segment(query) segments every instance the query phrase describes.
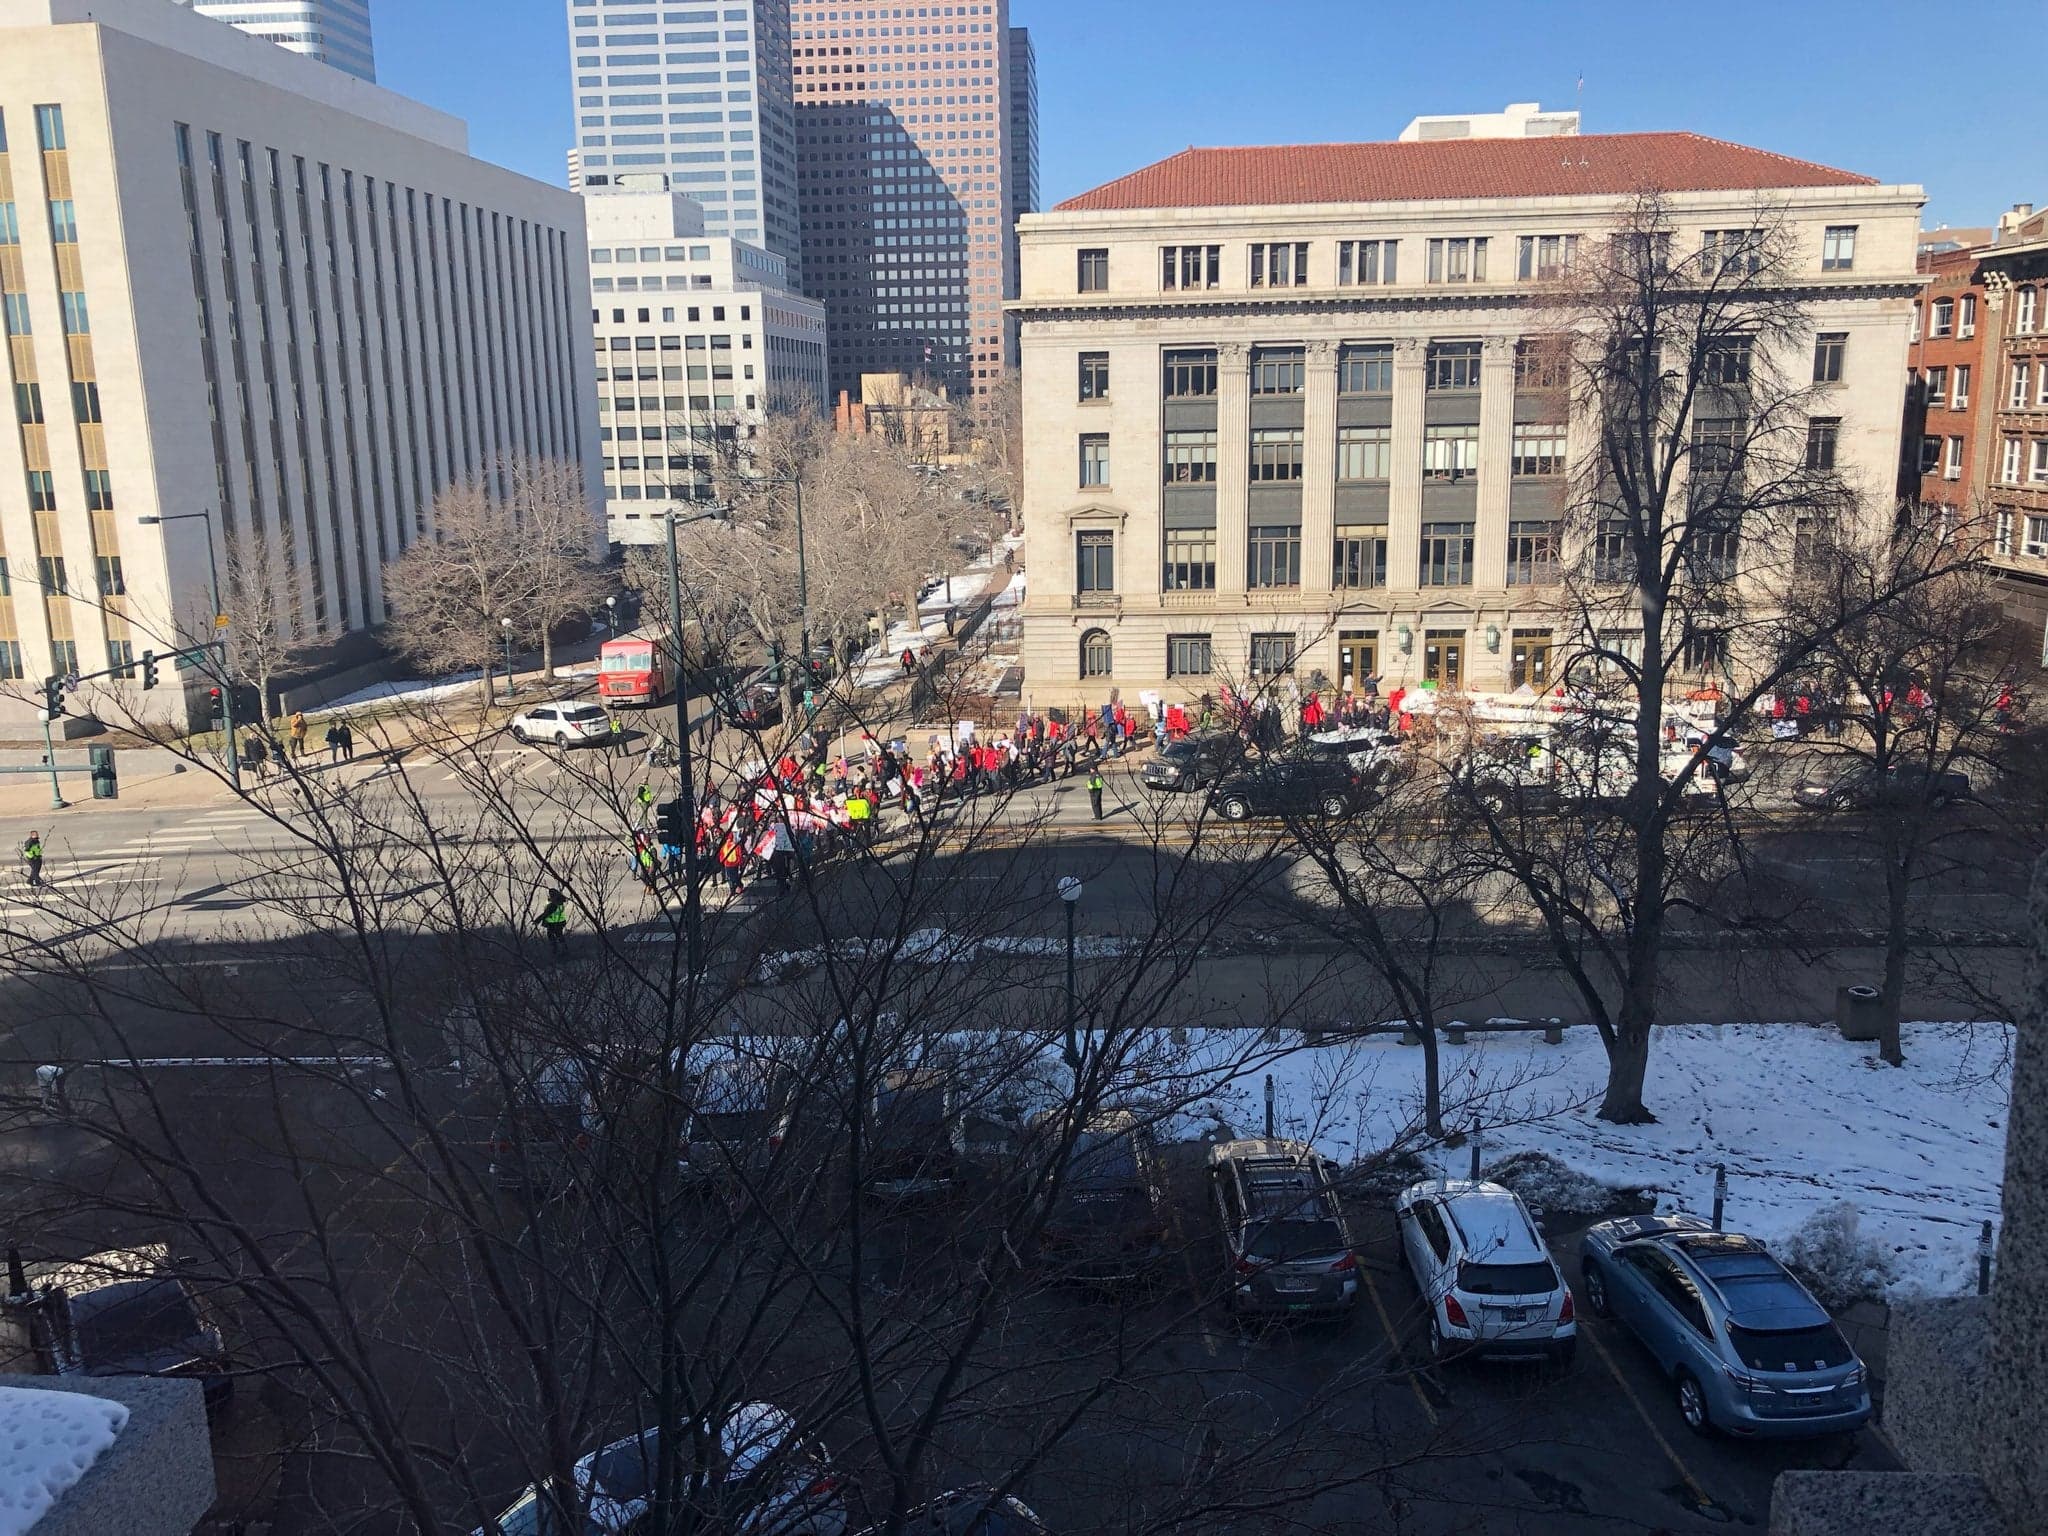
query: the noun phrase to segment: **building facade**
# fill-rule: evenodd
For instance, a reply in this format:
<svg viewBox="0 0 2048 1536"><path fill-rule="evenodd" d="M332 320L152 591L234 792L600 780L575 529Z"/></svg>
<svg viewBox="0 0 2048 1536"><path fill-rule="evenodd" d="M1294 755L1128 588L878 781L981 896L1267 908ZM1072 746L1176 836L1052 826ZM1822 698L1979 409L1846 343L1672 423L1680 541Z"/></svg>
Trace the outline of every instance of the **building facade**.
<svg viewBox="0 0 2048 1536"><path fill-rule="evenodd" d="M567 7L578 138L569 165L572 190L614 187L621 176L660 174L702 207L707 232L768 250L782 258L798 287L802 277L791 78L789 0L764 0L661 8L569 0Z"/></svg>
<svg viewBox="0 0 2048 1536"><path fill-rule="evenodd" d="M247 34L307 56L366 81L375 81L374 49L368 0L177 0Z"/></svg>
<svg viewBox="0 0 2048 1536"><path fill-rule="evenodd" d="M826 333L824 307L793 289L783 257L758 247L708 233L702 209L678 192L629 189L586 194L599 425L608 536L617 544L657 543L662 531L661 511L672 502L709 498L716 455L747 437L770 408L825 407Z"/></svg>
<svg viewBox="0 0 2048 1536"><path fill-rule="evenodd" d="M2007 613L2016 627L2038 643L2040 664L2048 668L2048 227L2048 218L2038 215L2014 228L2016 238L1976 251L1976 275L1986 292L1985 386L1989 395L1985 417L1982 493L1994 564L2001 572Z"/></svg>
<svg viewBox="0 0 2048 1536"><path fill-rule="evenodd" d="M1036 701L1089 703L1156 689L1180 699L1283 673L1329 688L1370 676L1491 691L1547 684L1558 619L1552 550L1572 441L1563 395L1518 361L1545 284L1572 246L1611 228L1640 187L1662 187L1681 246L1753 226L1760 204L1780 207L1807 271L1804 290L1836 469L1877 508L1891 505L1901 431L1897 380L1906 360L1920 191L1687 134L1641 134L1518 139L1188 151L1024 220L1021 233L1026 532L1032 581L1022 620L1027 687Z"/></svg>
<svg viewBox="0 0 2048 1536"><path fill-rule="evenodd" d="M436 492L521 451L578 462L597 483L582 200L469 157L460 122L157 0L0 0L0 296L12 417L0 438L0 673L13 680L132 667L136 655L211 635L208 557L259 537L284 563L280 601L323 637L374 626L387 617L383 567L432 531Z"/></svg>
<svg viewBox="0 0 2048 1536"><path fill-rule="evenodd" d="M1014 135L1013 41L1007 0L931 6L891 4L845 9L832 0L794 0L793 60L807 291L827 305L831 330L832 394L857 394L862 373L922 374L955 396L988 387L1014 359L1003 303L1016 293L1012 230L1018 209Z"/></svg>
<svg viewBox="0 0 2048 1536"><path fill-rule="evenodd" d="M1979 499L1984 482L1988 439L1980 424L1986 412L1984 355L1992 333L1976 251L1966 249L1919 255L1918 267L1927 278L1927 288L1912 310L1900 492L1904 499L1957 514L1967 514Z"/></svg>

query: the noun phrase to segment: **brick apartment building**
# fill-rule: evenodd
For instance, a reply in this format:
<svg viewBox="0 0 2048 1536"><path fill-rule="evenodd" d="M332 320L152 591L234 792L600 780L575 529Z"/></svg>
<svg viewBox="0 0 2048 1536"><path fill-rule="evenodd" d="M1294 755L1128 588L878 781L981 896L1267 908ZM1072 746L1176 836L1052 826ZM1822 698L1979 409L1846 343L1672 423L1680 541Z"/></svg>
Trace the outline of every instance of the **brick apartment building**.
<svg viewBox="0 0 2048 1536"><path fill-rule="evenodd" d="M1983 357L1990 330L1978 250L1965 249L1918 257L1918 267L1930 280L1916 308L1909 351L1900 494L1906 500L1966 513L1983 480L1985 435L1978 427L1986 380Z"/></svg>

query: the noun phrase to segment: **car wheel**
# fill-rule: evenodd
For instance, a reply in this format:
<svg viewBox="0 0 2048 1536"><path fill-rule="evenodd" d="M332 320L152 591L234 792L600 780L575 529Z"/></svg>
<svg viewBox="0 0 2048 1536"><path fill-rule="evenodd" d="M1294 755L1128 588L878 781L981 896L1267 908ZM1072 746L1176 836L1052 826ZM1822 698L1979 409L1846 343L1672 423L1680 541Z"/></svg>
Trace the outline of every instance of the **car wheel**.
<svg viewBox="0 0 2048 1536"><path fill-rule="evenodd" d="M1703 1389L1697 1379L1687 1372L1681 1371L1675 1379L1675 1393L1680 1413L1688 1428L1696 1435L1710 1436L1714 1430Z"/></svg>
<svg viewBox="0 0 2048 1536"><path fill-rule="evenodd" d="M1605 1286L1604 1276L1597 1265L1588 1260L1583 1266L1583 1283L1588 1308L1595 1316L1603 1318L1611 1316L1611 1306Z"/></svg>
<svg viewBox="0 0 2048 1536"><path fill-rule="evenodd" d="M1235 822L1241 822L1248 819L1251 813L1251 809L1247 801L1240 797L1232 796L1224 799L1219 806L1219 811L1225 819Z"/></svg>
<svg viewBox="0 0 2048 1536"><path fill-rule="evenodd" d="M1434 1362L1443 1362L1448 1356L1450 1344L1442 1332L1440 1320L1433 1307L1430 1317L1428 1339L1430 1355Z"/></svg>
<svg viewBox="0 0 2048 1536"><path fill-rule="evenodd" d="M1335 818L1343 816L1348 808L1345 797L1335 794L1325 795L1321 802L1321 812L1327 818Z"/></svg>
<svg viewBox="0 0 2048 1536"><path fill-rule="evenodd" d="M554 738L554 744L558 749L566 750L571 743L571 739L566 732L558 732Z"/></svg>
<svg viewBox="0 0 2048 1536"><path fill-rule="evenodd" d="M529 738L523 727L514 725L511 729L510 734L516 742L522 745L527 745Z"/></svg>

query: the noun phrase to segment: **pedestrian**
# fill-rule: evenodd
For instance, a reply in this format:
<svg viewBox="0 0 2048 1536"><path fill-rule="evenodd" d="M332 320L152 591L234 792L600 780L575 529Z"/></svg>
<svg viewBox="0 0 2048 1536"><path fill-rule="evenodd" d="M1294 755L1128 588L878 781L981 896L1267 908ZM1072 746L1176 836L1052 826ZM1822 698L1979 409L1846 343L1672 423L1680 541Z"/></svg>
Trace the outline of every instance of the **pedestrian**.
<svg viewBox="0 0 2048 1536"><path fill-rule="evenodd" d="M303 711L295 711L289 720L289 733L292 746L292 757L297 758L303 757L309 726Z"/></svg>
<svg viewBox="0 0 2048 1536"><path fill-rule="evenodd" d="M560 958L565 945L565 934L568 917L564 893L552 888L541 911L536 918L537 923L543 928L551 955L556 959Z"/></svg>
<svg viewBox="0 0 2048 1536"><path fill-rule="evenodd" d="M248 736L245 760L260 782L267 776L269 755L263 739L259 732L252 730Z"/></svg>
<svg viewBox="0 0 2048 1536"><path fill-rule="evenodd" d="M731 896L736 897L743 893L742 868L746 854L744 845L733 832L728 832L721 841L718 850L718 859L725 872Z"/></svg>
<svg viewBox="0 0 2048 1536"><path fill-rule="evenodd" d="M901 668L906 677L911 676L916 671L916 658L912 649L906 646L900 657Z"/></svg>
<svg viewBox="0 0 2048 1536"><path fill-rule="evenodd" d="M340 741L343 761L353 762L354 757L354 738L352 729L345 719L339 726Z"/></svg>
<svg viewBox="0 0 2048 1536"><path fill-rule="evenodd" d="M643 782L636 791L635 800L643 820L654 803L654 795L649 783Z"/></svg>
<svg viewBox="0 0 2048 1536"><path fill-rule="evenodd" d="M1091 770L1087 783L1087 789L1093 813L1093 819L1098 822L1104 819L1104 798L1105 782L1099 768Z"/></svg>
<svg viewBox="0 0 2048 1536"><path fill-rule="evenodd" d="M636 837L633 849L633 861L635 870L648 895L654 895L657 891L657 863L653 847L644 834Z"/></svg>
<svg viewBox="0 0 2048 1536"><path fill-rule="evenodd" d="M43 886L41 871L45 850L38 830L31 830L21 846L21 853L27 872L27 883L32 889Z"/></svg>
<svg viewBox="0 0 2048 1536"><path fill-rule="evenodd" d="M615 708L607 712L614 757L622 757L629 754L628 739L623 720Z"/></svg>
<svg viewBox="0 0 2048 1536"><path fill-rule="evenodd" d="M331 724L326 730L324 738L329 754L330 765L338 764L341 756L342 738L340 726Z"/></svg>

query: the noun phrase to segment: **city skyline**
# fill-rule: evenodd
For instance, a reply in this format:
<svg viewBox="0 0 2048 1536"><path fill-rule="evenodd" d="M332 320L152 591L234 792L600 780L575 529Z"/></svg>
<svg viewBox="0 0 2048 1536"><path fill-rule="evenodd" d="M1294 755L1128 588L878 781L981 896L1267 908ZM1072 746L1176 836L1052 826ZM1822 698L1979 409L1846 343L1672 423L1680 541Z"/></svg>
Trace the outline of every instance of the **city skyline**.
<svg viewBox="0 0 2048 1536"><path fill-rule="evenodd" d="M1970 112L1900 113L1892 97L1915 83L1922 66L1896 40L1924 23L1924 11L1901 4L1774 9L1748 3L1723 12L1732 36L1767 39L1766 46L1714 51L1683 18L1599 3L1534 23L1502 6L1482 5L1472 27L1500 43L1452 71L1360 69L1360 59L1411 57L1427 44L1422 16L1364 16L1351 6L1314 0L1293 7L1263 53L1223 46L1225 12L1205 0L1172 9L1146 2L1104 9L1039 0L1017 6L1009 22L1032 31L1042 98L1041 207L1194 144L1390 140L1414 114L1498 109L1504 101L1539 100L1549 109L1583 109L1588 133L1688 129L1928 188L1925 224L1984 225L2015 201L2038 200L2024 52L1984 52ZM554 4L491 9L488 28L477 0L422 0L406 7L375 6L380 80L470 121L475 153L559 185L565 178L562 149L574 140L564 9ZM1984 36L2023 30L2039 13L2018 0L1995 0L1975 18ZM459 54L470 68L453 75L445 60ZM1684 56L1682 75L1663 63Z"/></svg>

